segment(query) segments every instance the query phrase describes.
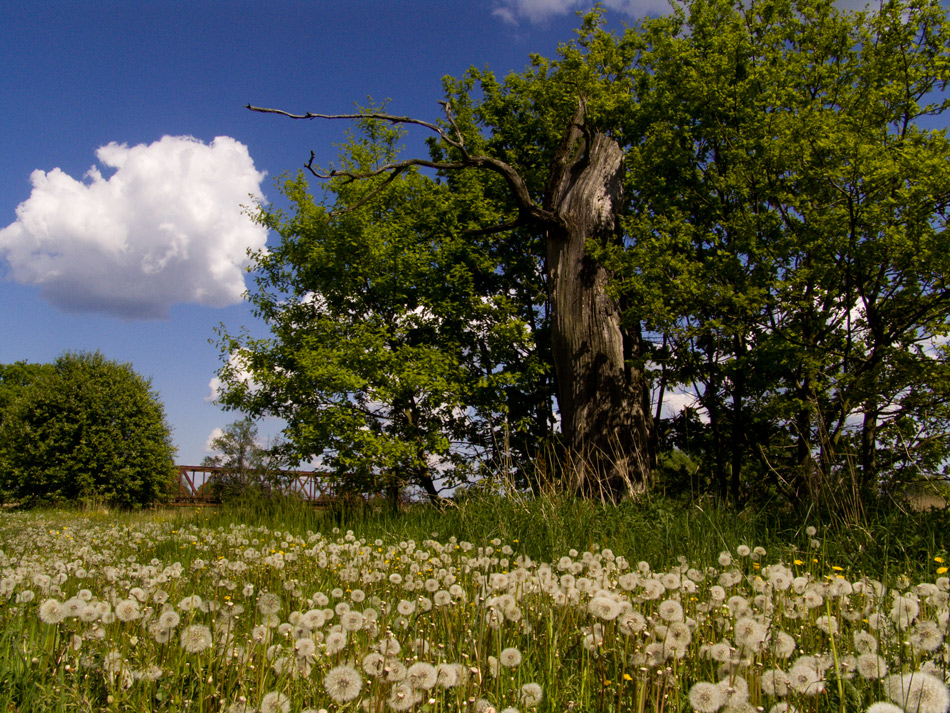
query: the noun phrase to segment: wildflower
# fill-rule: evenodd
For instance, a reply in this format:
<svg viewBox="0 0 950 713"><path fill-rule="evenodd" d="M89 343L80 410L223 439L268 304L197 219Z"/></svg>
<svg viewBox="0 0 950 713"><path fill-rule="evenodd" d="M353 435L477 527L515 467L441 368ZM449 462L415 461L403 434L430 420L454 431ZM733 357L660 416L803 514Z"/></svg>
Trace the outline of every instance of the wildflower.
<svg viewBox="0 0 950 713"><path fill-rule="evenodd" d="M517 648L509 647L504 649L500 652L498 660L501 665L508 668L516 668L522 661L522 654Z"/></svg>
<svg viewBox="0 0 950 713"><path fill-rule="evenodd" d="M634 611L629 611L620 616L618 620L618 627L621 632L629 636L642 631L646 628L646 620L644 616L638 612Z"/></svg>
<svg viewBox="0 0 950 713"><path fill-rule="evenodd" d="M39 616L42 622L49 625L56 624L63 620L67 614L61 602L53 598L45 600L40 606L39 611Z"/></svg>
<svg viewBox="0 0 950 713"><path fill-rule="evenodd" d="M766 626L751 617L743 617L736 622L734 636L735 642L738 647L743 647L753 652L757 652L761 651L768 635L768 631Z"/></svg>
<svg viewBox="0 0 950 713"><path fill-rule="evenodd" d="M395 711L403 711L410 710L417 701L421 699L421 695L417 694L408 683L399 683L391 689L389 698L387 702L390 708Z"/></svg>
<svg viewBox="0 0 950 713"><path fill-rule="evenodd" d="M273 691L264 695L259 705L259 709L260 713L289 713L290 701L287 696L277 691Z"/></svg>
<svg viewBox="0 0 950 713"><path fill-rule="evenodd" d="M617 618L620 614L622 610L621 606L617 601L610 597L606 596L596 596L589 601L588 606L588 611L594 616L605 621L610 621Z"/></svg>
<svg viewBox="0 0 950 713"><path fill-rule="evenodd" d="M784 671L780 669L771 669L766 671L762 674L760 684L763 693L768 696L777 697L785 697L788 693L788 678Z"/></svg>
<svg viewBox="0 0 950 713"><path fill-rule="evenodd" d="M379 677L385 672L386 660L384 656L377 652L371 652L364 657L362 661L362 667L364 672L373 677Z"/></svg>
<svg viewBox="0 0 950 713"><path fill-rule="evenodd" d="M355 699L359 694L362 687L362 680L358 672L348 664L335 667L329 671L324 680L324 686L331 699L337 703L344 703Z"/></svg>
<svg viewBox="0 0 950 713"><path fill-rule="evenodd" d="M901 628L906 628L915 620L919 613L919 605L917 601L911 597L897 594L894 599L892 607L889 613L889 617Z"/></svg>
<svg viewBox="0 0 950 713"><path fill-rule="evenodd" d="M714 713L724 704L724 698L722 689L719 685L707 682L700 682L693 685L689 692L689 702L693 709L699 713Z"/></svg>
<svg viewBox="0 0 950 713"><path fill-rule="evenodd" d="M295 640L294 645L295 652L298 658L306 660L312 658L316 652L316 643L309 637L306 637Z"/></svg>
<svg viewBox="0 0 950 713"><path fill-rule="evenodd" d="M117 603L115 607L115 615L118 620L124 622L132 621L140 618L140 614L138 602L134 599L125 599Z"/></svg>
<svg viewBox="0 0 950 713"><path fill-rule="evenodd" d="M332 655L340 652L346 647L347 641L346 634L342 631L333 631L325 638L325 647L327 655Z"/></svg>
<svg viewBox="0 0 950 713"><path fill-rule="evenodd" d="M816 627L828 635L833 636L838 633L838 622L837 618L826 614L818 617L816 621Z"/></svg>
<svg viewBox="0 0 950 713"><path fill-rule="evenodd" d="M922 671L908 674L895 674L887 677L883 683L889 699L907 711L913 713L945 713L950 707L950 693L942 680L932 674Z"/></svg>
<svg viewBox="0 0 950 713"><path fill-rule="evenodd" d="M855 649L858 653L876 653L878 646L878 641L873 635L868 632L861 630L854 632L853 638Z"/></svg>
<svg viewBox="0 0 950 713"><path fill-rule="evenodd" d="M797 663L788 671L789 687L798 693L805 695L816 695L820 693L824 690L825 684L820 673L815 667L802 663Z"/></svg>
<svg viewBox="0 0 950 713"><path fill-rule="evenodd" d="M177 608L183 611L188 611L201 608L203 603L202 599L199 595L195 594L183 598L178 604Z"/></svg>
<svg viewBox="0 0 950 713"><path fill-rule="evenodd" d="M461 677L459 671L459 666L455 664L449 664L441 663L436 667L437 679L437 685L447 689L459 685Z"/></svg>
<svg viewBox="0 0 950 713"><path fill-rule="evenodd" d="M391 657L397 657L401 650L401 646L397 640L393 638L386 638L377 644L377 649L382 656Z"/></svg>
<svg viewBox="0 0 950 713"><path fill-rule="evenodd" d="M435 667L425 662L417 662L408 667L407 672L407 680L413 689L429 690L436 685L438 675Z"/></svg>
<svg viewBox="0 0 950 713"><path fill-rule="evenodd" d="M257 606L260 613L266 616L269 615L276 614L279 612L281 605L280 597L276 594L269 592L263 592L258 599Z"/></svg>
<svg viewBox="0 0 950 713"><path fill-rule="evenodd" d="M415 611L417 606L413 602L405 600L400 600L396 608L398 613L402 616L406 617L411 616Z"/></svg>
<svg viewBox="0 0 950 713"><path fill-rule="evenodd" d="M536 707L542 701L542 688L538 683L530 682L521 686L519 697L520 702L524 707L531 708Z"/></svg>
<svg viewBox="0 0 950 713"><path fill-rule="evenodd" d="M408 669L400 660L392 660L387 662L385 670L386 676L386 680L392 682L400 682L406 680Z"/></svg>
<svg viewBox="0 0 950 713"><path fill-rule="evenodd" d="M724 696L724 705L734 709L742 706L748 702L749 694L749 689L747 681L741 676L723 678L718 684Z"/></svg>
<svg viewBox="0 0 950 713"><path fill-rule="evenodd" d="M213 642L213 638L210 629L205 625L194 624L186 628L182 633L180 639L181 646L187 653L198 653L205 650L211 646Z"/></svg>
<svg viewBox="0 0 950 713"><path fill-rule="evenodd" d="M81 611L85 606L85 602L77 597L72 597L63 604L66 611L66 616L70 618L74 618L78 616Z"/></svg>
<svg viewBox="0 0 950 713"><path fill-rule="evenodd" d="M659 616L664 620L669 622L678 621L682 621L683 617L683 609L681 604L675 600L670 599L662 602L657 609Z"/></svg>
<svg viewBox="0 0 950 713"><path fill-rule="evenodd" d="M857 673L865 679L874 680L882 678L887 674L888 668L885 660L875 653L863 653L858 656L856 662Z"/></svg>
<svg viewBox="0 0 950 713"><path fill-rule="evenodd" d="M866 713L904 713L903 709L893 703L887 702L876 702L867 708Z"/></svg>
<svg viewBox="0 0 950 713"><path fill-rule="evenodd" d="M793 705L789 703L785 702L780 702L772 706L767 713L799 713L799 710Z"/></svg>
<svg viewBox="0 0 950 713"><path fill-rule="evenodd" d="M927 652L932 652L937 650L943 642L943 634L934 622L928 620L919 622L916 629L911 635L909 639L912 646L915 650Z"/></svg>
<svg viewBox="0 0 950 713"><path fill-rule="evenodd" d="M340 623L344 631L354 632L359 630L363 627L364 621L363 613L353 611L349 611L341 616Z"/></svg>
<svg viewBox="0 0 950 713"><path fill-rule="evenodd" d="M174 629L180 622L180 616L173 610L168 610L162 611L162 613L159 617L157 622L160 627L164 629Z"/></svg>

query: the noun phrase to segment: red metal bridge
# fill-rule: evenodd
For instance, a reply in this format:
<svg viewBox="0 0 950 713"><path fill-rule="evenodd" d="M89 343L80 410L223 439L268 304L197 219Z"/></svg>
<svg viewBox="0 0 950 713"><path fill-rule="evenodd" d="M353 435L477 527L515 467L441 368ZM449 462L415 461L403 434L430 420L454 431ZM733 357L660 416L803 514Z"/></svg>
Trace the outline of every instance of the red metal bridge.
<svg viewBox="0 0 950 713"><path fill-rule="evenodd" d="M173 486L170 499L173 505L210 505L219 502L219 487L234 483L238 476L233 469L223 467L179 465L177 486ZM278 490L286 494L295 495L306 501L317 505L326 504L334 500L337 494L330 477L326 474L313 471L290 471L270 471L266 474L250 471L242 477L253 485L255 481L266 489Z"/></svg>

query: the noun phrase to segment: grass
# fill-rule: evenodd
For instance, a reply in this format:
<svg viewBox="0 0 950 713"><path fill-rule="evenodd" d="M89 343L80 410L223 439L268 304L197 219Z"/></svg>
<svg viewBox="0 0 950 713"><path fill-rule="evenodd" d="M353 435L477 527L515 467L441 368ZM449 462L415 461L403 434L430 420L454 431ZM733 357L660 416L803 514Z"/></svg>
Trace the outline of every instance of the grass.
<svg viewBox="0 0 950 713"><path fill-rule="evenodd" d="M485 496L436 507L417 505L400 512L355 508L316 512L288 500L201 511L3 513L0 523L0 711L371 711L632 711L751 710L851 711L894 700L909 711L908 696L927 684L918 713L930 713L946 693L948 647L947 512L909 514L868 506L859 524L813 513L720 510L714 503L688 504L660 498L613 507L557 496L500 498Z"/></svg>

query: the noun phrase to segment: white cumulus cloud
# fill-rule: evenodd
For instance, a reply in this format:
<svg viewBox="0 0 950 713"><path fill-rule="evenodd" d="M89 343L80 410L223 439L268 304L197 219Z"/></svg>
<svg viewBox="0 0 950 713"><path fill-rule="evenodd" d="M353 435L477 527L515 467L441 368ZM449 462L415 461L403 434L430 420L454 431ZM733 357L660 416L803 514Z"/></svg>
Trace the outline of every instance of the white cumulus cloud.
<svg viewBox="0 0 950 713"><path fill-rule="evenodd" d="M253 222L242 208L260 199L263 173L257 171L245 145L230 137L216 137L209 145L187 136L166 136L153 143L131 146L111 142L96 151L97 162L79 181L57 168L47 172L38 169L31 174L32 194L16 210L17 221L0 230L0 258L5 260L7 277L19 283L38 287L42 296L57 307L70 312L100 312L128 319L166 318L172 304L189 302L219 308L242 300L247 250L264 248L267 230Z"/></svg>
<svg viewBox="0 0 950 713"><path fill-rule="evenodd" d="M517 24L521 18L534 23L544 22L554 16L560 16L590 9L593 3L588 0L500 0L492 14L510 24ZM602 3L607 9L618 12L633 18L649 15L667 14L670 10L669 0L606 0Z"/></svg>
<svg viewBox="0 0 950 713"><path fill-rule="evenodd" d="M553 17L589 10L594 3L589 0L498 0L492 14L508 24L517 25L522 19L534 23L541 23ZM602 4L609 10L622 14L634 19L650 15L666 15L672 10L669 0L603 0ZM869 3L869 0L837 0L836 5L841 10L862 10L870 6L872 10L878 3Z"/></svg>

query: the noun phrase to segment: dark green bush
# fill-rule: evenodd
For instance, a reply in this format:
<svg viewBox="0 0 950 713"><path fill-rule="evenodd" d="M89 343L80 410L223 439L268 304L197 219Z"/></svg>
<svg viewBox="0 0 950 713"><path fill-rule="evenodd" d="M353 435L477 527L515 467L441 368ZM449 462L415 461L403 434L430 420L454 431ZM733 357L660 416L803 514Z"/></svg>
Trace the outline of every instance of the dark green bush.
<svg viewBox="0 0 950 713"><path fill-rule="evenodd" d="M163 407L148 380L135 373L130 365L113 362L96 353L64 354L46 369L34 371L34 376L8 395L0 422L0 482L5 498L25 505L95 501L122 507L139 507L163 498L174 475L174 450Z"/></svg>

